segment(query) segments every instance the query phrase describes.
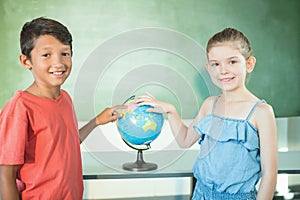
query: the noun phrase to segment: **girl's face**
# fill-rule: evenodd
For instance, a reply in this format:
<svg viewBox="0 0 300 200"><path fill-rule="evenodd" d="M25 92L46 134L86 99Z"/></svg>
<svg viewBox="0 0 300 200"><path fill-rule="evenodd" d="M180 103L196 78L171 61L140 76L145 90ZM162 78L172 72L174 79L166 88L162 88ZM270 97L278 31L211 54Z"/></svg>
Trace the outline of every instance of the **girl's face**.
<svg viewBox="0 0 300 200"><path fill-rule="evenodd" d="M31 53L31 61L27 58L24 66L29 69L30 69L33 74L35 81L35 83L48 88L59 87L62 85L69 75L71 71L72 65L72 61L71 57L72 55L71 51L70 46L62 43L54 37L50 35L42 35L36 40L35 45Z"/></svg>
<svg viewBox="0 0 300 200"><path fill-rule="evenodd" d="M212 80L215 85L220 88L224 91L233 91L245 87L245 81L247 72L252 72L255 62L254 62L252 67L250 62L245 60L245 59L240 52L236 47L229 43L222 43L222 44L212 47L207 55L208 57L208 62L206 66ZM248 59L252 59L256 59L252 57Z"/></svg>

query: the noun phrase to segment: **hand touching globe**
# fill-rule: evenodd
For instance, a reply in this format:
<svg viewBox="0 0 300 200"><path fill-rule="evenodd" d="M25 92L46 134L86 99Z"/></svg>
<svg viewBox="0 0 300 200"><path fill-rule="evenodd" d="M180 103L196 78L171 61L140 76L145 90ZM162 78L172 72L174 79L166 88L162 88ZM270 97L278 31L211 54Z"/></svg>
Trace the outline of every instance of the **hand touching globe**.
<svg viewBox="0 0 300 200"><path fill-rule="evenodd" d="M122 111L122 117L118 121L118 130L125 141L131 144L136 145L148 145L158 137L161 131L164 121L163 114L149 112L145 111L151 106L139 106L131 100L128 104L128 108Z"/></svg>
<svg viewBox="0 0 300 200"><path fill-rule="evenodd" d="M125 143L132 148L138 150L137 162L131 163L127 163L123 165L124 169L132 171L144 171L156 169L158 165L151 163L144 163L142 155L142 150L146 150L150 148L150 143L156 139L160 135L161 131L164 121L163 115L159 113L147 112L146 110L151 107L147 105L140 106L134 102L135 95L133 96L123 103L127 105L127 109L122 110L122 117L118 119L117 123L117 127L120 134Z"/></svg>

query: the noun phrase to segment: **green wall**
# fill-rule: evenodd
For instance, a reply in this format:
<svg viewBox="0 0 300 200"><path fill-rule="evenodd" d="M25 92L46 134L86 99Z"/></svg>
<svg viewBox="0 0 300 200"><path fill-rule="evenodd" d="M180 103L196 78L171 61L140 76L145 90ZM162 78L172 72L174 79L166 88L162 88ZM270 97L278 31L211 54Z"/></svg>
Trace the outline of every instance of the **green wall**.
<svg viewBox="0 0 300 200"><path fill-rule="evenodd" d="M249 78L248 87L259 97L265 99L273 106L277 117L300 115L299 91L300 57L300 20L300 0L254 0L250 1L232 0L92 0L39 1L35 0L0 0L0 59L1 63L0 84L0 109L17 90L26 88L33 80L30 72L22 68L18 61L19 51L19 33L22 25L33 18L43 16L57 19L67 26L73 35L74 41L73 72L63 87L70 93L73 97L79 120L88 120L105 107L120 103L132 94L142 94L146 91L153 93L157 98L174 103L181 114L183 118L194 118L203 100L209 95L218 93L209 80L206 73L203 69L205 61L204 49L207 41L212 34L226 27L235 27L246 34L252 44L257 61L256 68Z"/></svg>

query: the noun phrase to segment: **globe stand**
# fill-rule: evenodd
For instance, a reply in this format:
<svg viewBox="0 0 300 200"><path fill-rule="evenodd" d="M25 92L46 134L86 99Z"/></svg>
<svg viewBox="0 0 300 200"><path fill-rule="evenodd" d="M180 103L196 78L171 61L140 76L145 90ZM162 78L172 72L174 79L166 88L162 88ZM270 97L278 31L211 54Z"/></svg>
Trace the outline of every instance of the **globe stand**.
<svg viewBox="0 0 300 200"><path fill-rule="evenodd" d="M142 171L147 171L156 170L157 168L157 164L153 163L148 163L144 161L143 156L143 150L147 150L151 148L149 144L148 145L144 145L144 148L138 147L135 145L133 145L124 140L125 143L132 148L138 151L137 154L137 158L135 162L124 163L122 167L123 167L124 170L131 171L139 172Z"/></svg>

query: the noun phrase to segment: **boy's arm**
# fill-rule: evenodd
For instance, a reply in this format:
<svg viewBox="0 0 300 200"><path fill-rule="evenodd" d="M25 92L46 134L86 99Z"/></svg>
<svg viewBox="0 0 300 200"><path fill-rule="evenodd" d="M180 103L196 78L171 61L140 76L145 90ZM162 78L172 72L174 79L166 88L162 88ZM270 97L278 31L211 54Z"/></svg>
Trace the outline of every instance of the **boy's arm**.
<svg viewBox="0 0 300 200"><path fill-rule="evenodd" d="M109 122L113 122L122 116L121 114L116 111L119 109L125 109L126 107L127 106L119 105L115 105L117 106L112 106L114 107L104 109L103 111L81 128L79 129L80 141L81 142L83 142L85 138L89 135L92 130L99 125L103 125Z"/></svg>
<svg viewBox="0 0 300 200"><path fill-rule="evenodd" d="M12 165L0 165L0 199L3 200L19 200L19 195L16 183L16 176L18 168L18 166Z"/></svg>

